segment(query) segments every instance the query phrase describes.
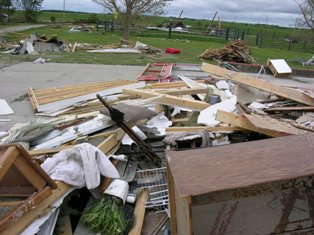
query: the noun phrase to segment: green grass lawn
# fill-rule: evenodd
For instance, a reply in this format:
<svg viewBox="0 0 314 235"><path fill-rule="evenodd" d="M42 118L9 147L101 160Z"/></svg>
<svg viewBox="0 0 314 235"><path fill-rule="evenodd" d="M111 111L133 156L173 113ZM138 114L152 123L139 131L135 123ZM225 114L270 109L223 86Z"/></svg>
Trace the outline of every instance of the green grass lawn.
<svg viewBox="0 0 314 235"><path fill-rule="evenodd" d="M166 48L171 47L179 48L183 53L177 55L161 54L118 54L110 53L106 54L100 53L90 53L78 50L73 53L64 52L52 53L48 53L34 56L28 55L18 55L0 54L0 60L15 61L33 61L40 56L53 62L84 63L111 64L136 65L144 65L150 62L160 62L201 63L203 60L198 57L205 49L223 47L226 43L224 39L206 36L198 36L187 34L173 33L172 38L168 38L168 32L140 31L131 34L130 40L135 43L137 41L165 50ZM59 24L55 25L50 25L47 27L34 29L7 35L6 40L10 42L17 42L34 32L40 34L44 34L48 37L56 35L58 39L67 44L76 42L81 43L90 43L104 45L114 44L118 45L122 37L121 32L99 32L93 31L92 33L84 32L70 33L68 31L73 24ZM312 57L312 52L306 53L276 49L258 48L252 48L252 55L258 63L265 64L268 58L281 58L286 60L291 67L303 67L298 63L293 60L302 59L306 60Z"/></svg>

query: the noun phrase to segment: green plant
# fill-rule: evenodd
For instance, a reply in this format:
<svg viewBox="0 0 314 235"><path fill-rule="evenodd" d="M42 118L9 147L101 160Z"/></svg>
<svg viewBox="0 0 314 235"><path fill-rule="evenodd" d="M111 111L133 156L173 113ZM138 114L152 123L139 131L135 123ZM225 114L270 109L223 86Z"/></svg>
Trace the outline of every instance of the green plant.
<svg viewBox="0 0 314 235"><path fill-rule="evenodd" d="M95 232L108 235L119 235L124 233L126 229L126 225L125 218L122 212L123 205L121 199L110 195L105 195L99 202L93 205L86 210L82 216L83 223L89 227Z"/></svg>
<svg viewBox="0 0 314 235"><path fill-rule="evenodd" d="M50 22L55 22L56 21L56 17L55 16L51 16L50 18Z"/></svg>

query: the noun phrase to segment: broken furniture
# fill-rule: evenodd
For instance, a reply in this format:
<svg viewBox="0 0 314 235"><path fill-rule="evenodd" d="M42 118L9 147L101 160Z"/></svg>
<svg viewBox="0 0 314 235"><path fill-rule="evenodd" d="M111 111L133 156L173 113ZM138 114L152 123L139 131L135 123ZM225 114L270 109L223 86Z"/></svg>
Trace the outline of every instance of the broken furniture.
<svg viewBox="0 0 314 235"><path fill-rule="evenodd" d="M281 78L289 77L291 75L292 71L288 64L287 64L285 60L281 59L268 59L267 64L267 65L271 71L273 73L274 77Z"/></svg>
<svg viewBox="0 0 314 235"><path fill-rule="evenodd" d="M314 164L313 154L314 148L313 144L314 134L276 138L202 149L176 152L170 151L166 152L168 161L167 169L169 184L169 190L171 217L171 228L172 234L202 234L221 235L226 234L230 235L243 234L280 234L285 233L314 231L314 207L313 200L314 192L313 188Z"/></svg>
<svg viewBox="0 0 314 235"><path fill-rule="evenodd" d="M29 213L34 210L42 203L53 194L53 190L57 190L58 186L30 156L25 149L18 145L14 144L15 145L4 145L0 146L0 164L1 168L0 175L0 197L1 203L0 232L2 234L11 234L7 230L13 231L19 233L29 224L27 223L19 221L25 217L29 217Z"/></svg>

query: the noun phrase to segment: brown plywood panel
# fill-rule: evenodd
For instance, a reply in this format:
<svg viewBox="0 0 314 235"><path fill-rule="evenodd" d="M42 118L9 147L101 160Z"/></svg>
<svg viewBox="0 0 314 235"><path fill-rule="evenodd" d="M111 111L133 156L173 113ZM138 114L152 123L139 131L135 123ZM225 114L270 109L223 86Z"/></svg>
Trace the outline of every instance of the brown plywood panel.
<svg viewBox="0 0 314 235"><path fill-rule="evenodd" d="M308 134L262 140L216 147L185 151L178 152L172 151L167 152L170 169L181 196L198 195L239 188L245 188L254 185L256 185L314 175L314 160L313 155L314 147L313 143L314 139L314 134Z"/></svg>

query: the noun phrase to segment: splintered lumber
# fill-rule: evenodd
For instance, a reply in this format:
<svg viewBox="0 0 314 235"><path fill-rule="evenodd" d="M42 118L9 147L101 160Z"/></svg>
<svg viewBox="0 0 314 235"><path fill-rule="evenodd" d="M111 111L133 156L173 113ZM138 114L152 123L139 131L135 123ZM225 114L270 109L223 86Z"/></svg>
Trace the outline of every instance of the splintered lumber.
<svg viewBox="0 0 314 235"><path fill-rule="evenodd" d="M172 127L166 128L166 132L168 133L175 132L190 132L201 131L218 132L229 132L238 131L242 131L245 129L235 126L220 126L216 127L198 126L192 126L190 127Z"/></svg>
<svg viewBox="0 0 314 235"><path fill-rule="evenodd" d="M245 118L253 125L258 129L262 129L266 131L265 132L273 133L273 136L276 137L291 135L295 135L308 134L308 132L297 128L288 123L277 120L268 116L263 116L256 114L244 114Z"/></svg>
<svg viewBox="0 0 314 235"><path fill-rule="evenodd" d="M130 95L135 95L145 99L154 98L156 98L155 101L160 104L172 106L176 106L193 110L200 111L205 109L210 106L208 103L191 99L181 98L175 96L162 94L154 92L148 92L140 90L123 89L123 94Z"/></svg>
<svg viewBox="0 0 314 235"><path fill-rule="evenodd" d="M105 95L109 95L119 93L121 93L123 89L127 88L132 89L140 88L145 86L145 82L140 82L125 80L118 80L109 82L85 84L73 86L68 86L56 88L49 88L37 89L29 88L28 93L33 106L37 112L48 112L57 111L71 106L76 104L80 102L87 101L92 99L96 99L96 94Z"/></svg>
<svg viewBox="0 0 314 235"><path fill-rule="evenodd" d="M135 221L133 226L128 235L136 235L141 234L143 224L144 220L145 212L145 204L147 201L149 192L148 189L143 189L140 194L136 202L135 210L134 211Z"/></svg>
<svg viewBox="0 0 314 235"><path fill-rule="evenodd" d="M250 114L238 115L220 110L218 110L216 120L246 129L252 131L267 135L273 137L279 137L283 136L294 135L306 134L309 132L298 129L294 127L288 123L282 122L272 118L258 115L256 114Z"/></svg>
<svg viewBox="0 0 314 235"><path fill-rule="evenodd" d="M257 79L251 76L236 72L231 71L211 64L203 63L201 69L204 71L221 78L231 80L243 84L247 85L266 91L284 98L296 101L310 106L314 106L314 98L300 91L293 89L269 83L260 79Z"/></svg>

